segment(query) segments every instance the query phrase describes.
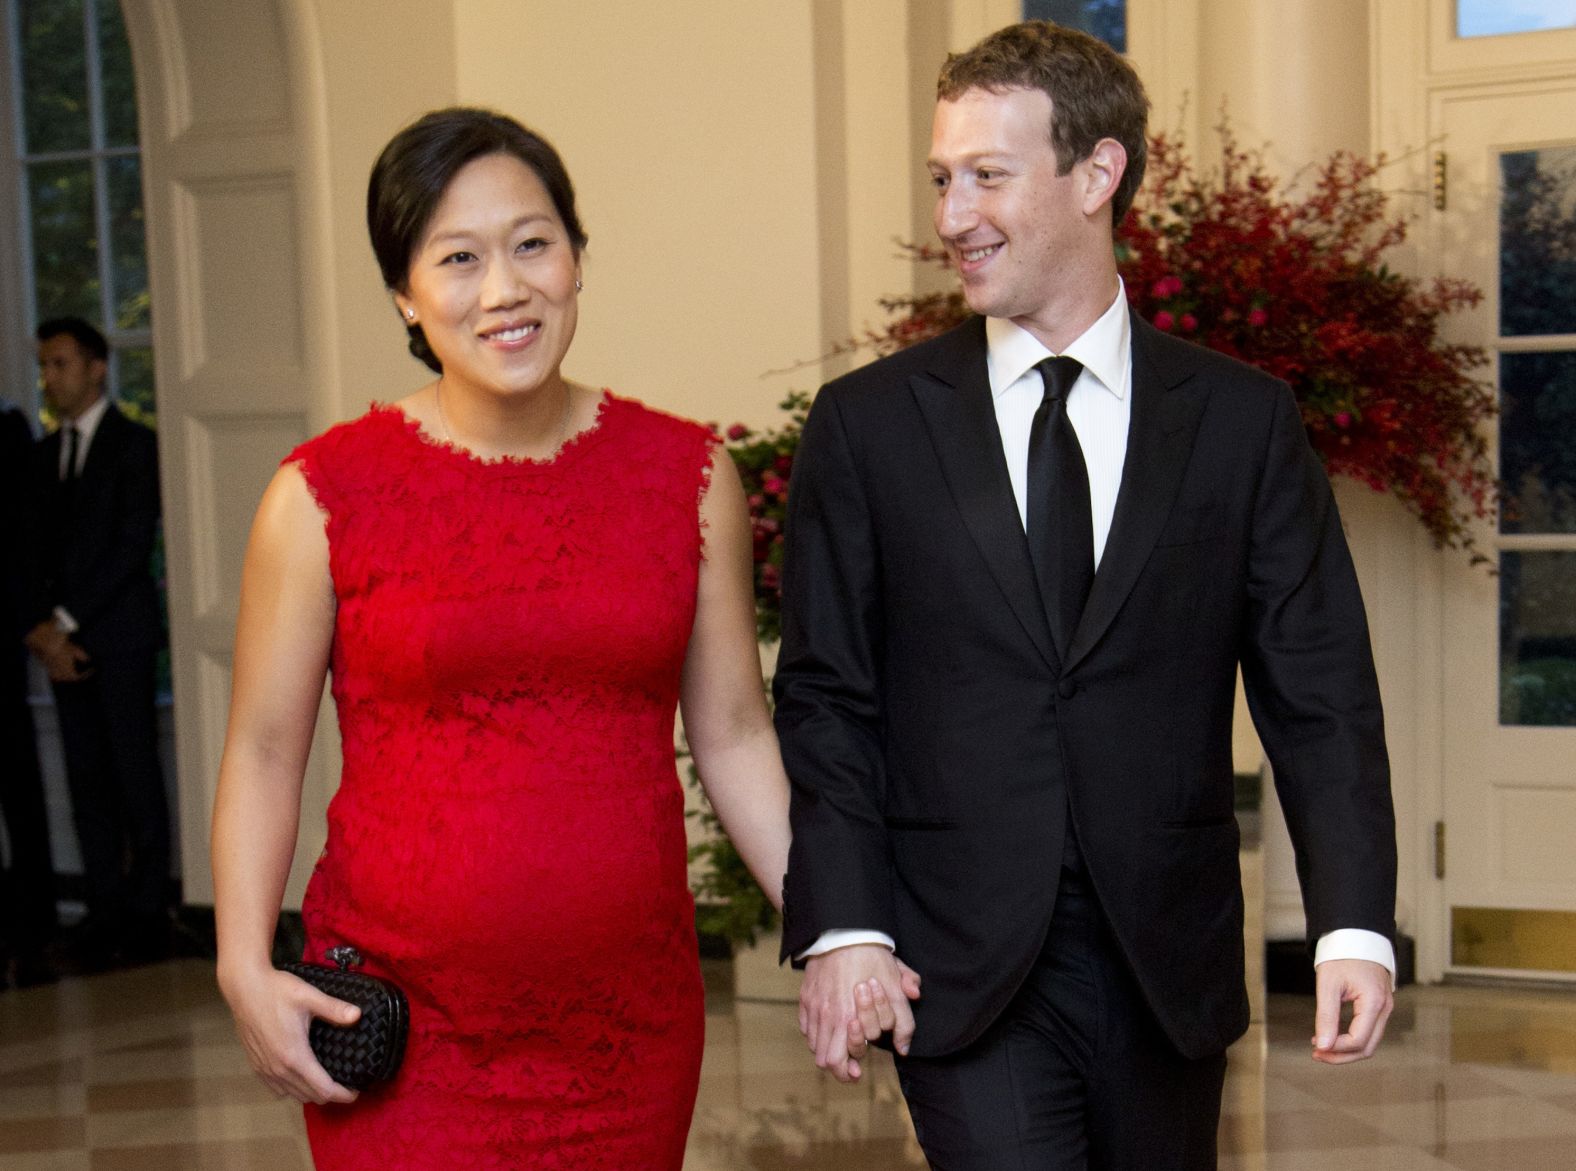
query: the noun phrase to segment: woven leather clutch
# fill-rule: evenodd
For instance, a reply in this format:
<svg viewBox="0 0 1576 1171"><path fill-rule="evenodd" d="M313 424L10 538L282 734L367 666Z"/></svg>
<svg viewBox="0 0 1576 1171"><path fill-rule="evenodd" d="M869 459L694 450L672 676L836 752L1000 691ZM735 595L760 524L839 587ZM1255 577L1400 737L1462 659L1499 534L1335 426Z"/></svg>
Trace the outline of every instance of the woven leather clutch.
<svg viewBox="0 0 1576 1171"><path fill-rule="evenodd" d="M309 1039L314 1055L337 1084L359 1091L377 1082L392 1078L400 1066L407 1037L409 1013L406 995L393 983L349 970L361 962L361 956L351 947L334 947L325 954L335 967L300 962L285 964L281 968L333 997L359 1006L362 1016L351 1026L338 1026L315 1016L309 1026Z"/></svg>

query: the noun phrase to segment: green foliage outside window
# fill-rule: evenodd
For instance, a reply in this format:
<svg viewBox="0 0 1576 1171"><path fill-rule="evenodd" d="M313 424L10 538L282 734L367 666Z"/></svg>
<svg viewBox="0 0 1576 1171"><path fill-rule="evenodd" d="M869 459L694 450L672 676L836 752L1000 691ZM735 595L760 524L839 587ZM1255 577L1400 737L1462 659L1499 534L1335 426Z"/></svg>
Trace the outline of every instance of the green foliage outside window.
<svg viewBox="0 0 1576 1171"><path fill-rule="evenodd" d="M145 339L151 320L134 72L119 0L7 0L13 6L21 79L21 131L33 297L33 321L72 314L97 324L109 338L114 352L110 389L146 422L153 423L152 358Z"/></svg>

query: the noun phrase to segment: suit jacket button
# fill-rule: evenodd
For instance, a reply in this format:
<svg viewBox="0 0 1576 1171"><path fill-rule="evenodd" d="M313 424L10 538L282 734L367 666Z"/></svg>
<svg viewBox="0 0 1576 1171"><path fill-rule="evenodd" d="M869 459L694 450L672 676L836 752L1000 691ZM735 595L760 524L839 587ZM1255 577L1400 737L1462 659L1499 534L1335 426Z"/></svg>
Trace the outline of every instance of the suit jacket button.
<svg viewBox="0 0 1576 1171"><path fill-rule="evenodd" d="M1062 679L1058 685L1058 693L1061 698L1066 699L1072 698L1078 690L1078 685L1073 679Z"/></svg>

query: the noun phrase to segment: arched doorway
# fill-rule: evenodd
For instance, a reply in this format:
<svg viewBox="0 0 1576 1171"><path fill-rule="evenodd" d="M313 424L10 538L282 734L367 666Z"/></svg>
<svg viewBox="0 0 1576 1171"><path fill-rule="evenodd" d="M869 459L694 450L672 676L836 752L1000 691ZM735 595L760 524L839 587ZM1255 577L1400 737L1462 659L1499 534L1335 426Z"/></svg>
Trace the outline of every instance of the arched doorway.
<svg viewBox="0 0 1576 1171"><path fill-rule="evenodd" d="M225 730L232 642L245 542L255 504L282 455L322 424L324 338L331 327L323 269L310 263L315 225L321 224L318 113L321 108L315 14L305 0L270 0L244 5L216 5L199 0L151 0L123 6L137 80L160 418L161 473L168 566L181 855L187 903L212 903L207 830ZM332 778L317 753L307 775L302 822L319 835ZM306 849L300 871L308 870L316 850Z"/></svg>

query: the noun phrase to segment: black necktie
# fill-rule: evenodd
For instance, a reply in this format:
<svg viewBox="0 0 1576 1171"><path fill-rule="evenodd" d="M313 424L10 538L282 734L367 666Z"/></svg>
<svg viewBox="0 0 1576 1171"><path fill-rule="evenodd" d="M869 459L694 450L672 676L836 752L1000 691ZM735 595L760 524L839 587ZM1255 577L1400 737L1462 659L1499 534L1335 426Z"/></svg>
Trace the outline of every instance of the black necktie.
<svg viewBox="0 0 1576 1171"><path fill-rule="evenodd" d="M1082 364L1070 357L1048 358L1038 364L1044 383L1044 396L1030 427L1027 487L1027 536L1046 612L1052 624L1058 650L1064 658L1094 577L1093 540L1089 482L1082 451L1066 411L1066 398L1082 370Z"/></svg>
<svg viewBox="0 0 1576 1171"><path fill-rule="evenodd" d="M64 426L66 445L66 460L64 472L61 478L69 483L78 479L78 460L80 432L73 424L68 423Z"/></svg>

